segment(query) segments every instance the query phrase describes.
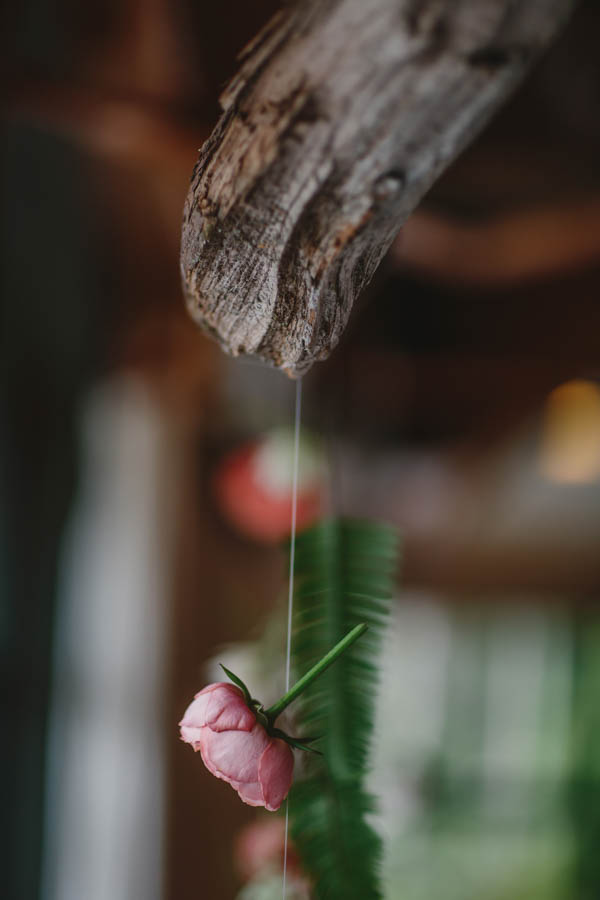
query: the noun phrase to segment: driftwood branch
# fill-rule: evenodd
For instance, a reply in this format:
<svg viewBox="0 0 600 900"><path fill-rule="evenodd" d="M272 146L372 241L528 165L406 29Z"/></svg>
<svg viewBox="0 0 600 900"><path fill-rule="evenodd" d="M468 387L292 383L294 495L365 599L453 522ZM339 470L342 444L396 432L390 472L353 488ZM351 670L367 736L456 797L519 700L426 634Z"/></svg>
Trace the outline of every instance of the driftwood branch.
<svg viewBox="0 0 600 900"><path fill-rule="evenodd" d="M561 25L572 6L571 0L302 0L280 12L246 50L241 69L222 96L223 116L199 155L185 207L181 263L188 306L193 318L220 342L227 353L254 355L297 376L327 356L340 338L357 295L368 282L402 224L436 178L475 135Z"/></svg>

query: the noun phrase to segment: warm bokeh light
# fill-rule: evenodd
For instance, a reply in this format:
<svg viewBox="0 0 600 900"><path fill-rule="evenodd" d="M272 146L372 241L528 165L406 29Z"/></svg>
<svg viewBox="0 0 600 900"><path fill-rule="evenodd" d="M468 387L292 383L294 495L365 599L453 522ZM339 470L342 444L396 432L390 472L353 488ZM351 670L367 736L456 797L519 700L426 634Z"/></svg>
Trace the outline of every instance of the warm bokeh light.
<svg viewBox="0 0 600 900"><path fill-rule="evenodd" d="M544 417L540 464L543 475L554 482L576 484L592 482L600 476L600 387L592 381L576 379L559 386L548 397Z"/></svg>

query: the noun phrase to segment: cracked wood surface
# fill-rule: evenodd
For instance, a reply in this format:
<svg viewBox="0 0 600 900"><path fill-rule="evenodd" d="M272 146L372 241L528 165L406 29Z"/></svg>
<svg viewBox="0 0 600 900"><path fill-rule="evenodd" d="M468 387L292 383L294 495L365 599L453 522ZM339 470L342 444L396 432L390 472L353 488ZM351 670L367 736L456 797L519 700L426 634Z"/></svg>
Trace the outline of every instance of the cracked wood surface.
<svg viewBox="0 0 600 900"><path fill-rule="evenodd" d="M433 182L481 128L565 21L574 2L567 0L301 0L279 12L244 51L240 69L222 95L223 116L200 152L185 206L182 238L181 267L188 308L193 318L231 354L256 357L297 377L328 355L340 339L356 297L367 284L401 226Z"/></svg>

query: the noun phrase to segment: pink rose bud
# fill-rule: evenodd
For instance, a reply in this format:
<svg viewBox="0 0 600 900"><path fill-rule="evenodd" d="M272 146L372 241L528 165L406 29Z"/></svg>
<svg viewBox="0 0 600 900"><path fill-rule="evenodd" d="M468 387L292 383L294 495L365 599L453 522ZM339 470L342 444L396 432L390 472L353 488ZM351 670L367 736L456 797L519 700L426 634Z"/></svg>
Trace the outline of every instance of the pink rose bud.
<svg viewBox="0 0 600 900"><path fill-rule="evenodd" d="M195 751L200 751L204 764L213 775L231 784L244 802L252 806L263 806L270 811L278 810L291 785L294 759L291 747L282 740L269 736L245 702L243 692L231 683L215 683L208 686L198 693L186 711L180 724L181 739L192 745Z"/></svg>

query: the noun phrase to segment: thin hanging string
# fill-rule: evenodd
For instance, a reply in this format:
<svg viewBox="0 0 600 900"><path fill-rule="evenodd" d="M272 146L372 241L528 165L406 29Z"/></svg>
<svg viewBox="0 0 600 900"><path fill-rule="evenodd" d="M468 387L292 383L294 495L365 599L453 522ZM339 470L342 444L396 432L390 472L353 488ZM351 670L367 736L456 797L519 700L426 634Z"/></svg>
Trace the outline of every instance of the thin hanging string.
<svg viewBox="0 0 600 900"><path fill-rule="evenodd" d="M291 648L292 617L293 609L293 597L295 554L297 507L299 460L300 427L301 417L302 382L300 378L296 380L294 442L292 496L289 579L288 588L288 605L287 628L285 683L286 693L290 688Z"/></svg>
<svg viewBox="0 0 600 900"><path fill-rule="evenodd" d="M300 377L296 382L295 403L293 473L291 523L290 542L290 559L288 593L288 603L285 676L285 691L290 690L291 646L295 553L297 506L300 434L302 387L302 381ZM283 867L283 900L285 900L286 893L288 834L289 812L289 802L286 798Z"/></svg>

